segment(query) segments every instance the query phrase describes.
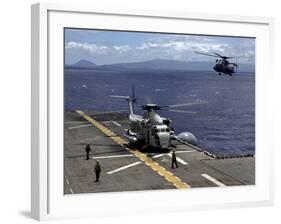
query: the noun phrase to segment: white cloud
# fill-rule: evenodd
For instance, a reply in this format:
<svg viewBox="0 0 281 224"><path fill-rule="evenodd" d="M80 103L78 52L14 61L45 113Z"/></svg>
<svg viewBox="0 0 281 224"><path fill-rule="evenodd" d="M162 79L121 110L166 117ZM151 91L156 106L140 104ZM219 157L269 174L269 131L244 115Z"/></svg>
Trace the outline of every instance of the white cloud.
<svg viewBox="0 0 281 224"><path fill-rule="evenodd" d="M158 58L163 59L170 59L187 61L194 60L214 60L211 58L200 55L196 55L193 51L199 51L208 52L212 51L219 52L223 52L224 48L229 46L225 43L217 43L212 40L214 39L207 38L203 38L194 36L170 35L169 36L157 37L143 43L139 46L135 47L135 51L133 53L135 58L139 58L143 60Z"/></svg>
<svg viewBox="0 0 281 224"><path fill-rule="evenodd" d="M119 46L113 46L113 47L115 50L120 52L123 53L127 52L131 50L131 49L132 48L127 45L121 45Z"/></svg>
<svg viewBox="0 0 281 224"><path fill-rule="evenodd" d="M175 58L175 54L177 54L176 58L181 58L186 60L191 57L192 54L194 54L194 51L201 51L205 52L214 51L223 51L227 44L223 43L217 43L213 41L213 39L194 36L170 35L168 36L158 37L144 43L140 46L136 48L137 52L140 51L156 51L161 54L161 57L168 58ZM204 60L209 60L201 56L199 57Z"/></svg>
<svg viewBox="0 0 281 224"><path fill-rule="evenodd" d="M85 42L83 43L73 41L66 43L66 49L69 50L74 50L85 51L89 53L96 54L105 54L112 53L112 51L115 51L117 53L125 53L131 50L131 47L127 45L120 45L108 46L104 45L90 44Z"/></svg>
<svg viewBox="0 0 281 224"><path fill-rule="evenodd" d="M104 54L108 53L109 49L107 46L92 44L86 43L82 43L71 41L73 42L68 42L66 45L66 49L82 50L87 51L91 53Z"/></svg>
<svg viewBox="0 0 281 224"><path fill-rule="evenodd" d="M197 51L208 53L216 52L228 56L239 56L238 62L254 63L255 56L254 47L254 41L246 38L237 40L233 38L231 40L228 38L220 38L197 36L169 35L158 36L148 40L136 46L122 45L113 45L82 43L73 41L66 43L66 50L71 50L73 55L77 50L82 56L84 51L89 57L92 56L95 61L100 59L98 56L104 55L104 57L100 63L111 63L126 62L141 61L155 59L170 59L188 61L213 61L215 58L193 53ZM104 62L107 58L108 62Z"/></svg>

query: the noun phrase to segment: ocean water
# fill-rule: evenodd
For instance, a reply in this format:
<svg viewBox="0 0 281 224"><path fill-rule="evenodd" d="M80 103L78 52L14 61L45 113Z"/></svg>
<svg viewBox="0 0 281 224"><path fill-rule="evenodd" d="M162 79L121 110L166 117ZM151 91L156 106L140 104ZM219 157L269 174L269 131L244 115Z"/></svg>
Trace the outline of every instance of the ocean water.
<svg viewBox="0 0 281 224"><path fill-rule="evenodd" d="M135 71L129 70L95 70L65 69L65 110L86 109L92 109L100 111L119 111L124 113L128 111L127 102L121 99L111 98L110 95L131 95L132 91L132 85L135 85L135 94L137 98L137 108L147 103L154 103L165 106L172 105L172 111L159 111L159 115L172 119L174 128L177 134L186 131L192 132L197 137L200 147L217 155L222 155L226 156L237 155L255 154L255 75L252 73L236 73L232 77L225 75L219 76L215 72L185 71L165 71L139 70ZM141 115L144 112L138 109L134 112Z"/></svg>

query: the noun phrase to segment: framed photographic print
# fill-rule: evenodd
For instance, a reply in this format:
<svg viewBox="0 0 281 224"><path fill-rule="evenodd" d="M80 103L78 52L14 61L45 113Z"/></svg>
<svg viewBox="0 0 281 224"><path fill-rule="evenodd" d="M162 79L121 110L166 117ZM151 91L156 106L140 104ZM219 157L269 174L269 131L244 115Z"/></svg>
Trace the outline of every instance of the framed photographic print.
<svg viewBox="0 0 281 224"><path fill-rule="evenodd" d="M240 16L233 16L180 12L98 9L89 7L41 3L32 5L32 217L41 220L63 218L90 217L185 210L196 209L262 205L271 204L273 199L272 184L272 158L270 134L266 131L270 120L270 111L267 105L271 81L272 19Z"/></svg>

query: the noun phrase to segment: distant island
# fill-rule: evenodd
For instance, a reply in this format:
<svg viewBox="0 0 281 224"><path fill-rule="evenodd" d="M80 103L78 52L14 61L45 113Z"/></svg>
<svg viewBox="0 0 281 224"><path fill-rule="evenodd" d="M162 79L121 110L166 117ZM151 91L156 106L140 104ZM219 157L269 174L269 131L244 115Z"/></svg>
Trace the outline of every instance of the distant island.
<svg viewBox="0 0 281 224"><path fill-rule="evenodd" d="M72 65L72 66L77 67L94 67L98 66L94 63L90 61L84 59L82 60L81 60Z"/></svg>
<svg viewBox="0 0 281 224"><path fill-rule="evenodd" d="M183 61L171 60L157 59L144 61L140 62L122 63L112 64L98 65L88 60L83 59L73 64L64 65L66 69L134 69L157 70L181 70L204 71L213 71L213 67L216 62L202 61L191 61L187 62ZM238 69L241 72L255 72L255 64L244 64L240 63Z"/></svg>

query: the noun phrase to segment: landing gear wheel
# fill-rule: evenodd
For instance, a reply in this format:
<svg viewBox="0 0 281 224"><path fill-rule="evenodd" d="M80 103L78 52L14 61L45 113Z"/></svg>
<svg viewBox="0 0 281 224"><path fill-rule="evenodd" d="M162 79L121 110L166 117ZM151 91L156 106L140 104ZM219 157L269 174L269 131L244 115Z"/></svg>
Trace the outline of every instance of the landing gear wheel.
<svg viewBox="0 0 281 224"><path fill-rule="evenodd" d="M230 73L229 76L232 76L232 73Z"/></svg>
<svg viewBox="0 0 281 224"><path fill-rule="evenodd" d="M221 73L217 73L220 75L221 77Z"/></svg>

